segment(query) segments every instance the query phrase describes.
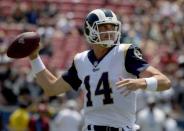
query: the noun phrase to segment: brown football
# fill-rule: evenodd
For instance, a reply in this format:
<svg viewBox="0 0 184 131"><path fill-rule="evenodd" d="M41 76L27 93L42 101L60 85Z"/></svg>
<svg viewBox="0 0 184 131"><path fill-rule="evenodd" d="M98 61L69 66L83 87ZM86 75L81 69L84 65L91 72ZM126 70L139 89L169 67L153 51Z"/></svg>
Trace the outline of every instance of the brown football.
<svg viewBox="0 0 184 131"><path fill-rule="evenodd" d="M11 58L15 58L15 59L27 57L28 56L35 50L39 47L40 37L38 33L34 32L26 32L24 33L23 33L17 36L10 44L10 45L7 50L7 56Z"/></svg>

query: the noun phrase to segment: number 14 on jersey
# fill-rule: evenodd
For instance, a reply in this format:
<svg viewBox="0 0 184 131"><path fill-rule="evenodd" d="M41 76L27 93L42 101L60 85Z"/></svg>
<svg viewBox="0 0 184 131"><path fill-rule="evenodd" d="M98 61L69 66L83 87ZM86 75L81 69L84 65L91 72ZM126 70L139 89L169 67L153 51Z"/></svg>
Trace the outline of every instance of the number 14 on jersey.
<svg viewBox="0 0 184 131"><path fill-rule="evenodd" d="M108 76L108 72L104 72L104 74L103 72L99 80L98 79L98 83L96 89L94 93L95 96L102 95L104 95L103 103L104 105L107 104L112 104L113 102L113 98L111 97L112 89L110 88ZM91 88L89 80L90 82L90 75L89 75L85 77L84 82L87 92L86 96L87 98L87 107L93 106L93 102L91 98L91 90L90 90Z"/></svg>

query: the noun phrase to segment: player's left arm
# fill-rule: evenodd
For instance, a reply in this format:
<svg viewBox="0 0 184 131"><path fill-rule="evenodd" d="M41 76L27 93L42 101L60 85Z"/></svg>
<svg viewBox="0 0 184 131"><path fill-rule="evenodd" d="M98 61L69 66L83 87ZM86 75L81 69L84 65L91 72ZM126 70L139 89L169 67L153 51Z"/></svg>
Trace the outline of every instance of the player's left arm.
<svg viewBox="0 0 184 131"><path fill-rule="evenodd" d="M154 77L157 81L157 87L156 91L161 91L169 89L171 86L171 82L167 76L166 76L158 70L155 68L151 66L149 66L149 67L139 74L139 79L137 80L143 81L144 85L143 83L142 89L146 89L147 88L147 84L145 78L149 78Z"/></svg>
<svg viewBox="0 0 184 131"><path fill-rule="evenodd" d="M150 79L150 80L154 79L153 80L152 84L156 80L155 86L156 86L155 90L151 90L154 91L163 91L169 89L171 86L171 81L163 74L158 70L155 68L151 66L147 67L144 71L139 74L139 78L137 79L122 79L116 83L117 87L117 88L121 89L119 88L126 88L121 92L124 94L126 94L130 92L130 91L134 91L138 89L141 89L146 90L146 89L150 90L148 86L149 86L147 82L146 83L146 79Z"/></svg>
<svg viewBox="0 0 184 131"><path fill-rule="evenodd" d="M166 76L158 70L147 63L142 57L142 56L141 52L139 48L132 45L127 49L127 52L125 58L126 59L125 64L126 71L138 77L137 79L125 79L123 78L115 84L118 86L116 87L120 89L124 88L125 89L121 92L126 94L130 92L130 91L134 91L138 89L143 89L143 90L147 89L153 91L163 91L169 89L171 85L171 81L169 80L167 76Z"/></svg>

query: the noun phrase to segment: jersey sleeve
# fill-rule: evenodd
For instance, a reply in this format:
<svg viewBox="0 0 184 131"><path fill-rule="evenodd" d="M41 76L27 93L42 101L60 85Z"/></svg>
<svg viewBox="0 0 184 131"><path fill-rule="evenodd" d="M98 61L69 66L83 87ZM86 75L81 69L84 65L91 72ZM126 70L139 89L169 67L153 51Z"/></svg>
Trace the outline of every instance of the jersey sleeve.
<svg viewBox="0 0 184 131"><path fill-rule="evenodd" d="M125 67L127 71L128 72L139 77L139 74L146 69L149 65L146 61L146 60L143 59L142 54L140 48L134 45L130 45L130 46L127 50L125 58Z"/></svg>
<svg viewBox="0 0 184 131"><path fill-rule="evenodd" d="M79 78L78 75L74 62L73 62L71 67L62 75L63 79L69 84L70 84L70 85L73 89L77 91L79 88L82 82Z"/></svg>

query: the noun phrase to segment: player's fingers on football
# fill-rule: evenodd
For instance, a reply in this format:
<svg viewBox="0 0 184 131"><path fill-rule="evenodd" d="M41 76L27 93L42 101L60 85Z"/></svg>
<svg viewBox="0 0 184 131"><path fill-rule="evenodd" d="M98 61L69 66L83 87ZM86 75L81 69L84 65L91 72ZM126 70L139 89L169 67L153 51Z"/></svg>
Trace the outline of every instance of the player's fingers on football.
<svg viewBox="0 0 184 131"><path fill-rule="evenodd" d="M39 43L39 45L35 51L39 51L41 49L41 45Z"/></svg>
<svg viewBox="0 0 184 131"><path fill-rule="evenodd" d="M40 47L40 46L34 50L29 56L30 59L33 59L37 57L39 53Z"/></svg>
<svg viewBox="0 0 184 131"><path fill-rule="evenodd" d="M30 54L35 54L39 52L40 48L40 46L39 46Z"/></svg>

